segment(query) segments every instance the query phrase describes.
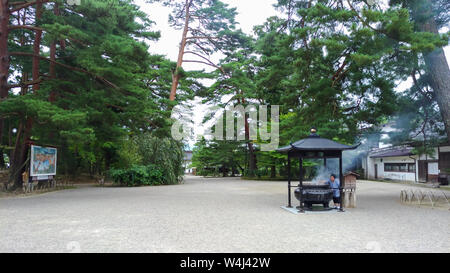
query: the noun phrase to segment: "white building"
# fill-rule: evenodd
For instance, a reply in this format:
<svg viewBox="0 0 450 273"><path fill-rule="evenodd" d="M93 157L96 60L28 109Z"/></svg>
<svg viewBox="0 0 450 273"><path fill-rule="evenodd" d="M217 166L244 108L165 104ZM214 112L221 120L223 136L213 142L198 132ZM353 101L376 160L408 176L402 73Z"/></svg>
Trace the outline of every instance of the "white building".
<svg viewBox="0 0 450 273"><path fill-rule="evenodd" d="M192 161L193 152L191 151L185 151L184 157L184 161L183 166L185 169L185 173L188 174L192 174L193 172L193 168L191 167Z"/></svg>
<svg viewBox="0 0 450 273"><path fill-rule="evenodd" d="M447 145L434 148L434 152L433 156L427 156L425 155L419 156L412 153L413 148L409 146L400 146L385 148L372 149L363 162L363 167L365 171L365 176L369 179L386 179L400 181L427 182L436 182L440 179L445 179L446 176L450 176L450 145Z"/></svg>

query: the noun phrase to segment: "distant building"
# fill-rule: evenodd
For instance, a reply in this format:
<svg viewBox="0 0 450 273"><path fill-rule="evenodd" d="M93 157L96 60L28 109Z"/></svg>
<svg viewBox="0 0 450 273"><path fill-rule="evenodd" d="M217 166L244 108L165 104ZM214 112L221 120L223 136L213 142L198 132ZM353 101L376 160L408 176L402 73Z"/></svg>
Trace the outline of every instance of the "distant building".
<svg viewBox="0 0 450 273"><path fill-rule="evenodd" d="M363 161L363 168L365 171L365 176L369 179L386 179L400 181L429 182L437 182L443 180L447 180L450 175L450 144L434 147L434 152L432 156L423 155L419 156L412 153L413 147L409 146L397 146L385 148L376 148L372 149L368 152L366 157Z"/></svg>
<svg viewBox="0 0 450 273"><path fill-rule="evenodd" d="M184 161L183 166L185 169L185 173L188 174L192 174L193 172L193 170L191 166L192 162L193 151L185 151L184 157Z"/></svg>

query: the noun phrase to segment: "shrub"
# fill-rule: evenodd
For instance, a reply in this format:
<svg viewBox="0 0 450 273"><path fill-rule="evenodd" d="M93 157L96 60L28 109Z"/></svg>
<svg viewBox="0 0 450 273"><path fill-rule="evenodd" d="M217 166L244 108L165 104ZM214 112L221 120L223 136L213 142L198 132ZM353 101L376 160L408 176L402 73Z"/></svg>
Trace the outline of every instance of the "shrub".
<svg viewBox="0 0 450 273"><path fill-rule="evenodd" d="M123 186L133 187L137 186L154 185L160 185L164 184L164 178L163 173L157 166L153 165L144 166L140 165L134 165L127 169L111 169L109 174L116 184L119 184Z"/></svg>
<svg viewBox="0 0 450 273"><path fill-rule="evenodd" d="M184 174L184 170L183 166L184 156L183 146L181 142L176 141L171 138L160 138L146 134L145 134L138 137L136 141L139 148L139 152L142 156L144 165L155 165L162 171L164 184L177 184L181 182Z"/></svg>
<svg viewBox="0 0 450 273"><path fill-rule="evenodd" d="M167 185L180 183L184 174L183 162L184 160L183 144L171 138L157 137L150 134L142 134L131 137L124 142L119 153L120 158L114 165L115 168L110 171L110 175L112 179L123 182L116 182L128 186L151 185L162 184ZM139 179L144 182L138 182L137 179ZM146 181L151 178L151 182Z"/></svg>

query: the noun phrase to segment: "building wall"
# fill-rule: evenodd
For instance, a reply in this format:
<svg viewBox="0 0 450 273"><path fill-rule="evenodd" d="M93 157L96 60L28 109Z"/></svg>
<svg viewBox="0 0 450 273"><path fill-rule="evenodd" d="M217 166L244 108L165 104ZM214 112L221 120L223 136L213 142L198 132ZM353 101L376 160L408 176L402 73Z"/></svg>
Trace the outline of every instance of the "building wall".
<svg viewBox="0 0 450 273"><path fill-rule="evenodd" d="M439 155L438 148L435 148L434 156L428 156L423 155L419 157L417 156L412 156L412 158L408 156L396 157L374 158L370 158L370 152L367 158L363 162L363 166L366 171L366 176L369 179L375 179L375 163L378 167L378 179L389 179L403 181L419 181L419 160L427 160L433 162L428 162L428 170L429 178L437 176L442 170L439 169L440 167L437 161L439 159ZM402 172L384 172L384 163L415 163L416 167L416 173ZM442 153L450 152L450 146L446 146L444 147L440 147L439 150ZM415 162L413 158L417 159Z"/></svg>
<svg viewBox="0 0 450 273"><path fill-rule="evenodd" d="M368 175L369 179L375 179L375 164L377 164L378 170L378 179L388 179L406 181L415 181L417 173L417 161L416 164L416 173L404 172L384 172L384 164L389 163L415 163L414 160L406 156L403 157L398 157L376 158L369 158L368 163L369 163L368 170Z"/></svg>
<svg viewBox="0 0 450 273"><path fill-rule="evenodd" d="M440 173L443 174L450 175L450 147L441 147L440 152L439 159L439 163Z"/></svg>
<svg viewBox="0 0 450 273"><path fill-rule="evenodd" d="M194 169L188 167L192 164L192 161L190 160L185 160L183 166L185 169L185 173L187 174L191 174L193 170Z"/></svg>

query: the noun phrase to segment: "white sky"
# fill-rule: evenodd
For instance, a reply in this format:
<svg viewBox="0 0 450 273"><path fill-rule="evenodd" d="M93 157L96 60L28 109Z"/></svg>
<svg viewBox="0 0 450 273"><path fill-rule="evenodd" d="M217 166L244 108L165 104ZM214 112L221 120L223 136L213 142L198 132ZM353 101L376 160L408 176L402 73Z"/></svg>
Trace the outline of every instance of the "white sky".
<svg viewBox="0 0 450 273"><path fill-rule="evenodd" d="M158 4L149 4L145 3L145 0L135 0L136 3L141 6L142 10L149 14L150 19L156 22L155 30L160 30L162 35L159 41L150 48L152 52L165 55L171 60L176 61L178 53L178 47L181 37L181 31L175 30L168 25L168 17L171 9ZM267 18L276 14L276 12L273 6L278 0L221 0L231 7L236 7L238 13L236 20L239 24L238 28L241 28L246 34L252 34L253 26L263 24ZM184 64L188 68L192 64ZM195 64L194 67L198 68Z"/></svg>
<svg viewBox="0 0 450 273"><path fill-rule="evenodd" d="M164 55L172 61L177 61L178 49L181 37L181 31L175 30L168 25L168 17L171 9L158 4L151 4L145 3L145 0L135 0L142 10L146 12L151 20L155 21L154 30L161 30L161 37L159 41L150 44L150 49L151 53ZM248 34L253 34L253 27L264 23L268 17L276 15L277 13L273 6L278 0L221 0L231 7L236 7L238 14L235 20L239 23L238 27ZM203 118L207 110L208 106L200 104L200 98L194 104L193 114L194 128L194 134L197 136L203 134L204 130L202 123ZM201 65L186 62L183 66L185 70L190 70L211 69ZM399 84L397 89L404 90L410 87L413 80ZM450 47L446 47L445 52L447 59L450 65ZM215 56L212 60L218 60L220 56ZM190 140L189 144L193 146L194 142Z"/></svg>

